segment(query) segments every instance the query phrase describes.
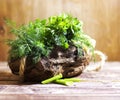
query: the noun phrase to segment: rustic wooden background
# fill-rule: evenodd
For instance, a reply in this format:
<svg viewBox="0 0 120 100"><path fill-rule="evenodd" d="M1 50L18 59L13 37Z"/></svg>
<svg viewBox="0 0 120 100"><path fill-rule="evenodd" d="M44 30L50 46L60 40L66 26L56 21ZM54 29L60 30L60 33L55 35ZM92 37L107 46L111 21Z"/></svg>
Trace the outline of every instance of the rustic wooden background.
<svg viewBox="0 0 120 100"><path fill-rule="evenodd" d="M65 12L70 13L78 18L84 22L84 31L88 34L95 39L96 39L97 43L96 49L98 49L105 53L108 56L108 60L111 61L116 61L114 60L120 61L120 55L119 49L120 51L120 17L120 0L0 0L0 61L5 61L7 60L7 56L8 48L3 41L7 38L11 38L12 36L8 34L8 29L3 20L3 18L5 18L6 17L15 21L19 24L23 24L28 22L37 18L46 18L52 15L56 15L62 12Z"/></svg>

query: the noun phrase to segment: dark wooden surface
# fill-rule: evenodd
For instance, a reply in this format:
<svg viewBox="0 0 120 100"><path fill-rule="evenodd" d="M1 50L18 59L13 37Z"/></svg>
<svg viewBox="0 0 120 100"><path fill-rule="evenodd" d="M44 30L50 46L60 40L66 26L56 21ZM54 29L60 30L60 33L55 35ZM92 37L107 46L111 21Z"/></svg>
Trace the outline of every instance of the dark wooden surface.
<svg viewBox="0 0 120 100"><path fill-rule="evenodd" d="M6 62L1 62L0 65L0 100L38 100L36 99L43 100L66 100L102 100L100 99L107 100L120 100L120 62L106 62L103 68L98 72L89 72L85 71L79 76L83 81L76 83L71 86L67 86L55 84L49 84L43 85L39 83L37 84L32 84L20 83L20 79L19 77L12 74Z"/></svg>

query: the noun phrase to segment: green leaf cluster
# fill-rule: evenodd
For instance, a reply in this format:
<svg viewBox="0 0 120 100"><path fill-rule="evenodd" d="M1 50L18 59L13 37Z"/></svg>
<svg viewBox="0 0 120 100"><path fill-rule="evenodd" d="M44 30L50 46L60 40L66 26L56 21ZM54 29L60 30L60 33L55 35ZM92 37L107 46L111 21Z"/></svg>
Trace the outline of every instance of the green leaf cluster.
<svg viewBox="0 0 120 100"><path fill-rule="evenodd" d="M34 21L27 23L29 24L23 25L22 25L18 27L12 25L11 24L12 28L11 32L15 34L16 38L13 40L8 40L8 44L11 48L9 51L9 59L16 59L27 56L33 57L32 58L35 63L42 57L45 56L47 57L55 45L63 47L64 49L68 49L70 45L75 45L78 49L78 54L81 55L81 49L84 49L82 48L87 47L87 49L92 50L94 49L94 45L92 43L93 39L84 33L82 29L83 24L82 21L81 21L74 17L68 14L62 14L57 16L52 16L47 19L42 19L44 20L37 19ZM10 23L11 22L7 21L9 24L10 26Z"/></svg>

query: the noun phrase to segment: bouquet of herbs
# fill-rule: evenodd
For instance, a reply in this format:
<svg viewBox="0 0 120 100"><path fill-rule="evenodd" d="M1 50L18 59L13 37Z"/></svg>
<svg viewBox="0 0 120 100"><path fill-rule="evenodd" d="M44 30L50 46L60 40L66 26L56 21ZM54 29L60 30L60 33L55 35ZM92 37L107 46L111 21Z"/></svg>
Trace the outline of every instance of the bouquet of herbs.
<svg viewBox="0 0 120 100"><path fill-rule="evenodd" d="M86 34L84 32L82 28L83 24L82 21L81 21L74 17L68 14L63 14L56 16L52 16L47 19L42 19L44 20L37 19L34 21L29 22L28 24L22 25L18 27L14 24L11 22L7 20L7 23L12 27L11 31L16 37L12 40L8 40L8 42L7 42L10 47L8 61L10 67L13 73L15 73L16 66L17 68L16 72L20 72L21 59L24 58L26 59L24 63L24 68L25 68L23 73L24 75L27 73L26 77L28 77L26 79L30 78L33 79L32 81L38 81L38 80L42 81L42 80L55 75L59 73L63 73L64 78L65 77L69 74L69 70L72 66L73 69L80 67L79 66L86 66L89 62L86 57L86 60L82 58L86 56L86 55L89 56L89 52L95 53L94 52L95 42L96 41ZM39 66L41 66L38 72L39 73L37 78L35 80L34 74L36 74L34 71L32 78L30 77L30 74L27 74L32 70ZM45 69L48 71L47 74L43 73L41 69ZM16 60L18 65L15 66L14 63ZM65 58L71 58L72 60L71 62L70 59L67 59ZM78 72L77 74L71 75L70 76L78 75ZM78 66L77 67L73 68L74 65ZM51 75L51 68L53 72ZM59 59L56 62L55 59ZM62 62L62 60L66 61L66 62ZM87 60L87 64L83 64L86 62ZM42 78L46 75L48 75L44 78ZM78 70L79 74L81 73ZM67 66L65 63L67 62ZM77 63L78 65L74 64ZM40 79L38 78L43 77ZM54 62L53 60L54 57ZM26 69L28 68L29 70ZM75 71L74 69L73 72Z"/></svg>

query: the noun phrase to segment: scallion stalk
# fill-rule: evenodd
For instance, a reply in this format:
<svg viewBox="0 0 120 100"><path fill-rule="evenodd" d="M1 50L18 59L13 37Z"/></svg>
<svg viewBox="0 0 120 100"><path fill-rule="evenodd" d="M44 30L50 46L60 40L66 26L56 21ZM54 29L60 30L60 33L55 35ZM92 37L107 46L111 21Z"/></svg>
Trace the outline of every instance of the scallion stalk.
<svg viewBox="0 0 120 100"><path fill-rule="evenodd" d="M63 77L61 73L57 75L45 80L40 83L44 84L47 84L52 82Z"/></svg>

